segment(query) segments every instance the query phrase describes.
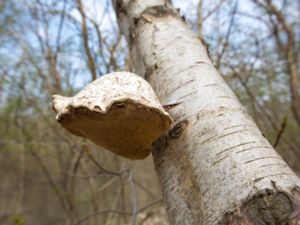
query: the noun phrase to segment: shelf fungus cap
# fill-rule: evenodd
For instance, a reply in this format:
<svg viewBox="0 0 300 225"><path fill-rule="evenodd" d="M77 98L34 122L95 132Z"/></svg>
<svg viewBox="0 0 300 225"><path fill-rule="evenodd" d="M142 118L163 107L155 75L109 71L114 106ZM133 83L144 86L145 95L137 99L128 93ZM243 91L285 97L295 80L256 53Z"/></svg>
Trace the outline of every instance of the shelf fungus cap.
<svg viewBox="0 0 300 225"><path fill-rule="evenodd" d="M116 72L103 76L89 84L81 91L73 97L64 97L57 95L53 95L53 108L57 113L56 120L66 129L75 135L87 138L96 144L105 148L117 154L130 159L142 159L148 156L151 151L151 146L154 141L170 128L172 121L168 113L163 109L150 85L142 78L132 73L126 72Z"/></svg>

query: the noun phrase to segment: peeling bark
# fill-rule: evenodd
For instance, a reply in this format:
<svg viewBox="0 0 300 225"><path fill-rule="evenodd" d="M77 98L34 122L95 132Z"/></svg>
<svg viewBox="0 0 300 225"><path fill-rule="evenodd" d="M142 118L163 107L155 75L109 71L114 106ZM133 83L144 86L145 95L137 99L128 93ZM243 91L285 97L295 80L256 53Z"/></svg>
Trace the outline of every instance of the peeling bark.
<svg viewBox="0 0 300 225"><path fill-rule="evenodd" d="M180 18L168 1L160 0L113 0L115 6L120 27L128 42L136 72L146 78L152 86L163 105L175 105L168 110L174 120L174 124L168 134L160 138L154 145L153 157L171 224L179 225L244 224L299 224L298 213L299 197L299 179L276 152L257 127L233 93L218 73L208 56L205 48L199 39ZM296 222L291 222L293 217Z"/></svg>

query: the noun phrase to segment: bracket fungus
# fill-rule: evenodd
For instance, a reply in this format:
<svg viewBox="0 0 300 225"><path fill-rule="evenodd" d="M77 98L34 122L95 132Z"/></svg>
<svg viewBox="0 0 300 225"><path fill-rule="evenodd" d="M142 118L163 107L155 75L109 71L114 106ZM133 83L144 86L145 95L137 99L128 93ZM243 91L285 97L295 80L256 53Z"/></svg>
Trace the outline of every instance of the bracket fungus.
<svg viewBox="0 0 300 225"><path fill-rule="evenodd" d="M90 139L94 143L103 147L117 154L130 159L142 159L148 156L151 151L151 146L154 141L170 128L172 121L169 115L160 104L150 84L142 78L132 73L126 72L116 72L102 76L88 85L81 91L73 97L65 97L57 95L53 95L53 108L57 113L56 120L66 129L73 134Z"/></svg>

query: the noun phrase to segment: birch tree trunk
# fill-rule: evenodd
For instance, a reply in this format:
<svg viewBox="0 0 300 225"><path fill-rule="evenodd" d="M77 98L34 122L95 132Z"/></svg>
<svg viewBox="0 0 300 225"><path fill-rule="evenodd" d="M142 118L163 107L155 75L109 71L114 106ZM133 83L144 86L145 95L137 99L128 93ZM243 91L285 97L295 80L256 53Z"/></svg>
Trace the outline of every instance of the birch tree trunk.
<svg viewBox="0 0 300 225"><path fill-rule="evenodd" d="M168 105L169 111L174 120L173 128L154 144L153 157L171 224L178 225L246 224L300 224L300 204L299 179L276 152L259 130L233 93L218 73L209 58L205 48L199 39L179 17L168 1L164 0L113 0L120 27L128 42L136 72L149 81L163 105Z"/></svg>

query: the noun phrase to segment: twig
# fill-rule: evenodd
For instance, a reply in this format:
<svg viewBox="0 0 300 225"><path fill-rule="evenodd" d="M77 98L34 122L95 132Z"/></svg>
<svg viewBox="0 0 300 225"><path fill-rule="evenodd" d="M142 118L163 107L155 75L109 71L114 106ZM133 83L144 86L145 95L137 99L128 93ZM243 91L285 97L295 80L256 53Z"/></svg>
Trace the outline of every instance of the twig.
<svg viewBox="0 0 300 225"><path fill-rule="evenodd" d="M273 147L276 148L279 143L280 140L282 135L283 134L287 124L287 116L285 116L281 124L281 126L276 138L275 143L274 141Z"/></svg>
<svg viewBox="0 0 300 225"><path fill-rule="evenodd" d="M90 152L87 146L88 145L83 145L83 149L84 149L88 156L91 160L102 172L113 175L118 176L119 176L123 173L112 172L114 171L109 171L101 166L95 159L91 153Z"/></svg>
<svg viewBox="0 0 300 225"><path fill-rule="evenodd" d="M133 175L131 171L129 174L129 180L131 188L132 198L132 220L131 225L136 225L136 220L138 211L137 210L137 203L136 190L135 185L133 180L133 178L134 180Z"/></svg>
<svg viewBox="0 0 300 225"><path fill-rule="evenodd" d="M222 0L219 2L220 3L216 5L215 8L213 8L210 12L209 10L208 14L203 17L202 22L212 15L215 11L217 11L220 7L226 0Z"/></svg>
<svg viewBox="0 0 300 225"><path fill-rule="evenodd" d="M150 196L154 198L157 197L148 190L148 189L138 182L137 183L136 179L133 179L133 182L141 189L146 193L150 195Z"/></svg>
<svg viewBox="0 0 300 225"><path fill-rule="evenodd" d="M62 207L66 214L70 213L69 212L69 206L66 202L62 193L61 192L61 191L57 185L52 178L47 167L44 164L37 153L33 150L32 149L31 153L34 158L35 158L42 170L49 183L50 186L53 190L57 196L62 206Z"/></svg>
<svg viewBox="0 0 300 225"><path fill-rule="evenodd" d="M156 199L150 202L149 203L138 210L137 213L140 213L144 211L150 207L159 203L162 202L162 198L158 198L160 199Z"/></svg>
<svg viewBox="0 0 300 225"><path fill-rule="evenodd" d="M78 170L82 156L83 156L84 151L82 148L80 151L75 154L71 164L71 171L70 171L74 176L71 177L70 182L69 194L68 197L70 198L69 200L73 205L74 201L75 186L76 178L76 174ZM71 207L70 208L74 209L74 205Z"/></svg>
<svg viewBox="0 0 300 225"><path fill-rule="evenodd" d="M234 21L238 6L239 0L236 0L232 13L232 14L225 38L225 42L222 48L220 53L217 58L216 63L216 68L219 69L221 65L222 58L226 51L229 43L229 40L231 33L232 28L234 24Z"/></svg>
<svg viewBox="0 0 300 225"><path fill-rule="evenodd" d="M57 58L57 55L60 50L60 44L62 29L64 24L65 18L66 9L67 1L65 0L63 1L62 12L60 16L60 19L58 29L56 40L56 49L54 55L55 53L55 58Z"/></svg>
<svg viewBox="0 0 300 225"><path fill-rule="evenodd" d="M85 221L91 217L102 214L111 213L130 216L133 214L130 212L129 212L118 210L105 209L100 211L99 211L95 213L90 214L80 219L73 224L76 225L80 224Z"/></svg>
<svg viewBox="0 0 300 225"><path fill-rule="evenodd" d="M121 197L122 189L123 188L120 188L116 195L114 200L112 204L112 208L116 208L117 203L120 197ZM111 213L108 213L107 219L105 224L106 225L106 224L109 225L109 222L112 218Z"/></svg>
<svg viewBox="0 0 300 225"><path fill-rule="evenodd" d="M91 49L89 45L89 36L86 18L86 15L84 11L83 5L81 0L77 0L77 7L79 12L81 16L82 22L81 26L82 34L83 45L84 49L87 59L87 64L91 74L92 78L92 80L95 80L97 77L96 67L94 59L92 55Z"/></svg>

